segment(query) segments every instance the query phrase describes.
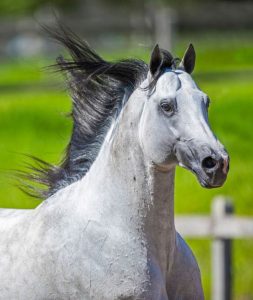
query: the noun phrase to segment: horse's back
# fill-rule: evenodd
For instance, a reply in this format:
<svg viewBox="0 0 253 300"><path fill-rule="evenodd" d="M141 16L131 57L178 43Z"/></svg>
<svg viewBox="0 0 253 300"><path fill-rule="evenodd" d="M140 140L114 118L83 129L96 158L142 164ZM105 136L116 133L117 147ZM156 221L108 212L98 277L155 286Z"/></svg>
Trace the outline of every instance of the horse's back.
<svg viewBox="0 0 253 300"><path fill-rule="evenodd" d="M31 212L34 210L30 209L16 209L4 208L0 208L0 219L5 218L20 217L31 214Z"/></svg>
<svg viewBox="0 0 253 300"><path fill-rule="evenodd" d="M0 240L1 238L1 234L2 234L7 231L11 230L15 230L16 225L17 226L25 220L32 214L33 210L29 209L9 209L1 208L0 211Z"/></svg>
<svg viewBox="0 0 253 300"><path fill-rule="evenodd" d="M6 251L6 246L10 246L10 244L19 243L19 239L24 236L24 234L32 212L32 210L18 209L0 209L0 255L4 255Z"/></svg>
<svg viewBox="0 0 253 300"><path fill-rule="evenodd" d="M27 242L27 234L33 210L19 209L0 209L0 299L19 299L25 282L21 278L26 279L24 273L28 273L29 261L25 254L26 250L25 249Z"/></svg>
<svg viewBox="0 0 253 300"><path fill-rule="evenodd" d="M14 249L17 250L15 254L19 252L16 246L20 245L25 236L26 228L29 223L29 219L31 215L32 210L14 209L0 209L0 263L5 257L10 257L15 252Z"/></svg>

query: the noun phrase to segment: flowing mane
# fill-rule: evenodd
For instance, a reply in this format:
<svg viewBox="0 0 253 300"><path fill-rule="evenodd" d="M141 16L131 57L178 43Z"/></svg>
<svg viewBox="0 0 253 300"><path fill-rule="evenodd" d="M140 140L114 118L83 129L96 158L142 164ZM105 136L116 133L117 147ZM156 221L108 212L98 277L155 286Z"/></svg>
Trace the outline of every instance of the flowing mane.
<svg viewBox="0 0 253 300"><path fill-rule="evenodd" d="M57 70L63 72L65 76L72 100L72 110L71 115L73 122L73 126L71 138L65 152L65 156L59 166L50 164L40 159L32 157L36 165L28 167L32 172L24 172L23 177L31 183L25 183L23 190L32 196L43 199L47 198L60 189L80 179L85 175L96 158L113 119L117 117L122 108L129 98L132 93L147 76L148 70L148 66L144 61L136 59L128 59L115 62L109 62L103 59L85 42L68 29L61 27L58 30L49 32L52 38L65 47L70 55L71 59L64 59L61 55L54 66ZM171 54L163 49L164 59L163 71L166 67L172 67L173 63ZM43 186L42 188L34 187L34 182ZM157 74L154 78L154 83L161 74Z"/></svg>

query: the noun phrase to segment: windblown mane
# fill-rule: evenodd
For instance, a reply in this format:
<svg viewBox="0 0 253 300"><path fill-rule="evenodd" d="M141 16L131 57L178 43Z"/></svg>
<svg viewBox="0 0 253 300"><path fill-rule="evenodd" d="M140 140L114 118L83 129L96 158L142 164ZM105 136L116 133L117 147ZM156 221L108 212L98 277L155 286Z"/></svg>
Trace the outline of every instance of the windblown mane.
<svg viewBox="0 0 253 300"><path fill-rule="evenodd" d="M60 189L80 179L85 175L96 158L113 119L117 117L122 108L133 92L147 76L148 66L145 62L135 59L128 59L115 62L108 62L103 59L85 42L81 40L71 31L61 27L59 30L49 32L54 39L62 44L69 52L71 59L58 58L55 67L66 75L66 79L72 99L72 109L71 116L73 120L73 127L70 141L66 149L64 158L59 166L53 165L33 157L36 165L31 168L32 172L28 174L24 173L23 177L31 182L38 183L44 187L40 189L33 186L33 184L26 184L25 191L29 194L36 197L44 199L53 194Z"/></svg>

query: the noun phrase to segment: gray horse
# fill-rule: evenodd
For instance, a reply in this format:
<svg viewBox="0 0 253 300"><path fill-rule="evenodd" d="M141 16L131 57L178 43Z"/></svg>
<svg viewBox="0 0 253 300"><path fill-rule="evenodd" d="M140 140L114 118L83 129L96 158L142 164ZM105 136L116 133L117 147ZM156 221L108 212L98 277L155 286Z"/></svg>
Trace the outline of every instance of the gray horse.
<svg viewBox="0 0 253 300"><path fill-rule="evenodd" d="M85 44L65 33L56 37L69 48L73 60L67 61L59 58L58 65L67 74L74 101L73 117L74 121L73 133L65 160L60 167L52 167L39 161L41 167L31 178L46 184L48 189L42 193L47 199L34 210L15 210L1 209L0 217L0 299L173 299L194 299L199 300L204 299L198 265L191 251L174 228L174 175L177 164L195 173L201 185L208 188L219 187L224 183L228 172L229 162L228 154L209 128L207 113L209 99L196 85L190 75L195 65L195 52L191 44L187 50L180 64L166 51L156 46L152 52L149 67L143 62L136 60L126 60L114 63L105 62Z"/></svg>

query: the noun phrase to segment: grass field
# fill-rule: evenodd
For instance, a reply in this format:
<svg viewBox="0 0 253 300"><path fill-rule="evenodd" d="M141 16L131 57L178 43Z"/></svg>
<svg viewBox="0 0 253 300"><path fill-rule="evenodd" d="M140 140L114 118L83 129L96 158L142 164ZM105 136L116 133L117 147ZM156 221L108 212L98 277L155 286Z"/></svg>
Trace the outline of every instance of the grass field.
<svg viewBox="0 0 253 300"><path fill-rule="evenodd" d="M177 55L181 56L189 40L194 42L197 53L197 64L194 76L198 85L211 97L211 104L209 113L211 126L216 134L225 145L231 156L231 167L228 179L224 187L220 189L206 190L200 187L195 177L185 170L178 168L176 176L176 213L210 213L211 199L216 195L222 194L232 196L237 214L253 216L253 150L253 40L250 33L224 35L214 33L207 36L187 36L180 38L175 51ZM51 162L57 162L61 157L69 136L71 123L65 116L70 109L70 103L69 98L58 76L46 73L40 68L53 62L44 59L2 61L0 72L0 183L0 207L35 207L39 202L30 198L13 186L13 181L9 169L23 169L23 163L27 160L22 154L30 154L38 156ZM253 241L247 240L237 240L234 244L234 299L253 299ZM211 278L210 259L210 241L206 240L196 241L188 241L197 257L201 268L206 296L210 299L210 282ZM148 61L148 53L140 49L135 49L126 53L122 52L104 56L114 59L134 54Z"/></svg>

